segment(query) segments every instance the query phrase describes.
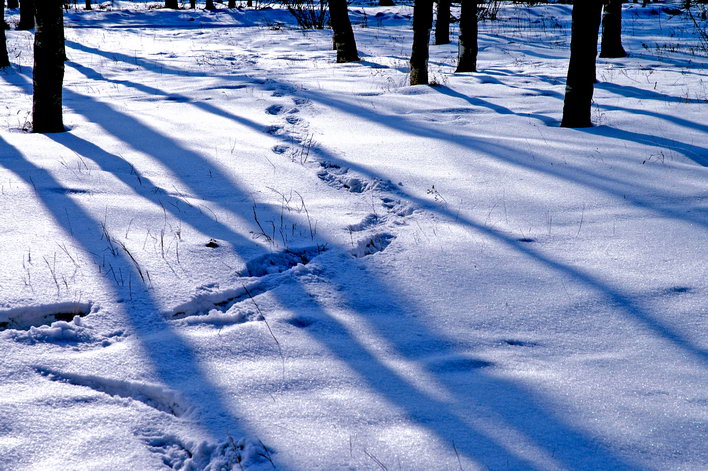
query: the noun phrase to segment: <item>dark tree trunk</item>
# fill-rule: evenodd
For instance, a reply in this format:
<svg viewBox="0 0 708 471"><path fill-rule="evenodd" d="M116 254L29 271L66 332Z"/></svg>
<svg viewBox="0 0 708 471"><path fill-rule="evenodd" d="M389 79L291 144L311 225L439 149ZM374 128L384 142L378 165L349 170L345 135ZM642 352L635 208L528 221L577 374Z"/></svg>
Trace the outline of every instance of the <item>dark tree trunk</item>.
<svg viewBox="0 0 708 471"><path fill-rule="evenodd" d="M10 64L7 50L6 39L4 24L4 17L5 7L4 0L0 0L0 18L2 21L3 25L0 25L0 68L9 66Z"/></svg>
<svg viewBox="0 0 708 471"><path fill-rule="evenodd" d="M205 9L208 10L214 10L216 9L213 0L206 0L205 5Z"/></svg>
<svg viewBox="0 0 708 471"><path fill-rule="evenodd" d="M438 0L437 12L435 30L435 45L449 44L450 42L449 34L450 26L450 12L451 0Z"/></svg>
<svg viewBox="0 0 708 471"><path fill-rule="evenodd" d="M196 0L190 0L190 9L196 9Z"/></svg>
<svg viewBox="0 0 708 471"><path fill-rule="evenodd" d="M19 4L18 0L8 0L7 4L7 8L10 9L15 9L19 8Z"/></svg>
<svg viewBox="0 0 708 471"><path fill-rule="evenodd" d="M234 9L236 8L236 4L235 0L228 0L228 5L226 6L230 9Z"/></svg>
<svg viewBox="0 0 708 471"><path fill-rule="evenodd" d="M333 32L333 45L337 52L337 63L343 63L360 60L357 50L356 43L348 12L346 0L329 0L330 21Z"/></svg>
<svg viewBox="0 0 708 471"><path fill-rule="evenodd" d="M433 4L432 0L415 0L414 6L413 27L413 41L412 52L410 62L410 85L428 84L428 66L429 50L430 32L432 28L433 16Z"/></svg>
<svg viewBox="0 0 708 471"><path fill-rule="evenodd" d="M478 33L477 0L461 0L460 31L458 50L458 64L456 72L476 72L478 49Z"/></svg>
<svg viewBox="0 0 708 471"><path fill-rule="evenodd" d="M92 7L91 0L86 0L85 3L85 10L92 10Z"/></svg>
<svg viewBox="0 0 708 471"><path fill-rule="evenodd" d="M252 0L247 0L247 7L253 7L253 3Z"/></svg>
<svg viewBox="0 0 708 471"><path fill-rule="evenodd" d="M178 0L165 0L165 8L170 9L179 9Z"/></svg>
<svg viewBox="0 0 708 471"><path fill-rule="evenodd" d="M622 10L622 0L608 0L604 6L604 12L602 20L602 36L600 57L607 58L615 58L626 57L627 54L622 45L621 34Z"/></svg>
<svg viewBox="0 0 708 471"><path fill-rule="evenodd" d="M29 30L35 28L35 7L34 0L22 0L20 3L20 19L17 28L19 30Z"/></svg>
<svg viewBox="0 0 708 471"><path fill-rule="evenodd" d="M36 28L34 46L33 92L33 131L41 133L61 132L65 131L62 118L62 88L65 56L62 0L41 0L36 5Z"/></svg>
<svg viewBox="0 0 708 471"><path fill-rule="evenodd" d="M574 2L572 13L572 25L570 59L567 77L562 121L561 126L575 128L592 126L591 119L591 105L594 88L598 35L602 11L602 0L580 0Z"/></svg>

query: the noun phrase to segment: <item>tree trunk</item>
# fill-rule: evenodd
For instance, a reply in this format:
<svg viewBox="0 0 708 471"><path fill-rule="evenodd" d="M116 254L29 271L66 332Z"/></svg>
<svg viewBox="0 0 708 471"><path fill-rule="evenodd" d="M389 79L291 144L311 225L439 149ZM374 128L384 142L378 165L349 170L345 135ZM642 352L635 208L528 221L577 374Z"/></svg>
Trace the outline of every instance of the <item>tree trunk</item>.
<svg viewBox="0 0 708 471"><path fill-rule="evenodd" d="M329 0L330 21L333 32L333 45L337 52L337 63L344 63L360 60L357 50L355 38L348 13L347 4L346 0Z"/></svg>
<svg viewBox="0 0 708 471"><path fill-rule="evenodd" d="M412 52L410 62L410 85L428 84L428 66L429 50L430 32L432 28L433 16L433 4L432 0L415 0L414 6L413 27L413 41Z"/></svg>
<svg viewBox="0 0 708 471"><path fill-rule="evenodd" d="M165 0L165 8L168 9L179 9L178 0Z"/></svg>
<svg viewBox="0 0 708 471"><path fill-rule="evenodd" d="M236 4L235 0L228 0L228 5L226 6L230 9L234 9L236 8Z"/></svg>
<svg viewBox="0 0 708 471"><path fill-rule="evenodd" d="M19 4L18 0L8 0L7 4L7 8L10 9L15 9L19 8Z"/></svg>
<svg viewBox="0 0 708 471"><path fill-rule="evenodd" d="M6 40L5 30L4 25L0 25L0 42L1 40L0 49L0 68L6 67L10 65L9 60L7 49ZM0 18L4 24L4 19L5 5L4 0L0 0Z"/></svg>
<svg viewBox="0 0 708 471"><path fill-rule="evenodd" d="M35 7L34 0L22 0L20 3L20 19L17 28L19 30L29 30L35 28L35 21L34 17L35 13Z"/></svg>
<svg viewBox="0 0 708 471"><path fill-rule="evenodd" d="M450 42L449 34L450 26L450 12L451 0L438 0L437 15L435 29L435 45L449 44Z"/></svg>
<svg viewBox="0 0 708 471"><path fill-rule="evenodd" d="M205 9L208 10L214 10L216 9L213 0L206 0L205 5Z"/></svg>
<svg viewBox="0 0 708 471"><path fill-rule="evenodd" d="M478 49L478 30L477 7L477 0L461 0L460 31L458 50L458 64L456 72L476 72Z"/></svg>
<svg viewBox="0 0 708 471"><path fill-rule="evenodd" d="M64 64L65 56L62 0L42 0L36 4L36 28L34 46L33 92L33 132L43 133L60 132L65 131L62 118L62 85L64 73Z"/></svg>
<svg viewBox="0 0 708 471"><path fill-rule="evenodd" d="M85 10L92 10L92 7L91 0L86 0L85 3Z"/></svg>
<svg viewBox="0 0 708 471"><path fill-rule="evenodd" d="M604 12L602 20L602 36L600 57L607 58L615 58L626 57L627 54L622 45L621 36L622 8L622 0L608 0L604 7Z"/></svg>
<svg viewBox="0 0 708 471"><path fill-rule="evenodd" d="M594 88L598 35L602 11L602 0L580 0L574 2L572 13L572 24L570 58L566 84L563 112L562 127L569 127L576 128L592 126L591 119L591 105Z"/></svg>

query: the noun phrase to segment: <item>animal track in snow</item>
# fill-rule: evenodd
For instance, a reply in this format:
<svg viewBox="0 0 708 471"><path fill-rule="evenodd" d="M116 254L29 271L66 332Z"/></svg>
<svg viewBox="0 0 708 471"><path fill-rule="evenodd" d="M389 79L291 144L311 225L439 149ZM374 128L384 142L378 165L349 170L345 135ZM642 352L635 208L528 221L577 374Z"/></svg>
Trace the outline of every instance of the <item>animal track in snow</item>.
<svg viewBox="0 0 708 471"><path fill-rule="evenodd" d="M388 197L384 197L380 199L385 209L390 213L398 216L403 217L411 215L414 211L413 207L408 204L402 202L398 199Z"/></svg>
<svg viewBox="0 0 708 471"><path fill-rule="evenodd" d="M321 170L318 171L317 176L323 181L332 187L338 189L343 189L353 193L361 193L372 190L387 190L390 186L390 182L385 182L381 180L375 180L371 181L364 178L352 175L348 169L343 168L338 165L327 162L320 162Z"/></svg>
<svg viewBox="0 0 708 471"><path fill-rule="evenodd" d="M283 113L284 109L283 105L275 104L270 106L265 110L267 114L273 115L277 115Z"/></svg>
<svg viewBox="0 0 708 471"><path fill-rule="evenodd" d="M290 147L285 145L276 145L271 148L273 153L278 154L283 154L290 150Z"/></svg>
<svg viewBox="0 0 708 471"><path fill-rule="evenodd" d="M371 213L364 218L361 222L354 224L348 225L347 229L352 232L360 232L376 226L380 224L382 220L378 215Z"/></svg>
<svg viewBox="0 0 708 471"><path fill-rule="evenodd" d="M359 258L380 252L386 249L395 238L394 235L387 233L381 233L366 238L359 241L355 247L351 250L351 254L355 257Z"/></svg>
<svg viewBox="0 0 708 471"><path fill-rule="evenodd" d="M189 411L177 393L160 385L107 378L94 375L89 375L61 372L47 368L35 367L35 371L53 381L66 383L76 386L86 387L108 395L130 399L140 402L154 409L179 417L186 415Z"/></svg>
<svg viewBox="0 0 708 471"><path fill-rule="evenodd" d="M28 330L32 327L36 327L45 325L49 325L57 321L71 321L76 316L82 317L90 314L92 306L90 302L85 303L77 302L64 302L60 303L14 308L0 311L0 331L10 329Z"/></svg>
<svg viewBox="0 0 708 471"><path fill-rule="evenodd" d="M238 275L244 278L258 278L258 280L237 288L214 292L199 293L186 303L178 306L165 315L170 319L181 319L194 316L204 316L216 314L213 320L219 323L240 323L252 320L260 320L260 315L249 311L244 313L240 312L233 316L224 318L224 314L231 310L235 305L276 288L290 279L291 270L300 265L305 265L327 249L321 246L289 250L264 255L247 262L246 266Z"/></svg>
<svg viewBox="0 0 708 471"><path fill-rule="evenodd" d="M184 470L185 462L193 457L192 451L177 437L173 435L165 435L163 436L146 436L142 438L149 450L154 453L161 455L162 460L165 465L174 470Z"/></svg>

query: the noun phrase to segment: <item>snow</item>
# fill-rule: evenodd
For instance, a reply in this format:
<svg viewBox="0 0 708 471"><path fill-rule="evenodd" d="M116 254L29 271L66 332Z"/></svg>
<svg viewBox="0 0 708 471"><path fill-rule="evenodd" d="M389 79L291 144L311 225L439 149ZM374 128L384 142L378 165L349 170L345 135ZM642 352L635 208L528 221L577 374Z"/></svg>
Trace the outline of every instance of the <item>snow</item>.
<svg viewBox="0 0 708 471"><path fill-rule="evenodd" d="M0 468L12 470L232 469L699 470L708 464L707 353L708 107L707 58L689 18L672 10L677 4L624 5L624 42L629 58L599 59L592 129L559 128L570 33L570 5L504 6L498 20L481 23L478 74L454 74L457 45L431 46L430 72L436 86L406 86L411 39L411 8L349 5L362 62L336 65L329 31L302 31L284 9L165 11L130 2L112 2L95 11L66 11L67 56L64 97L66 134L27 134L31 105L32 32L7 31L12 67L0 73L0 397ZM18 11L8 11L9 23L17 23Z"/></svg>

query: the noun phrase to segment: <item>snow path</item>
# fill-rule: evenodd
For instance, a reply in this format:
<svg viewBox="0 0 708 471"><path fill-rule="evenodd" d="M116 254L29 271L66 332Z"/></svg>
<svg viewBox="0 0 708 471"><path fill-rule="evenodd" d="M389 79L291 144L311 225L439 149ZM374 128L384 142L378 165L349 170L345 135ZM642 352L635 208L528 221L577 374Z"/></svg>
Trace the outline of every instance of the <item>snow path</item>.
<svg viewBox="0 0 708 471"><path fill-rule="evenodd" d="M595 115L602 125L585 131L557 128L566 60L568 7L547 6L558 23L489 23L482 30L480 74L451 75L455 45L431 48L436 87L404 87L410 35L406 7L368 9L368 26L355 29L365 59L359 64L334 64L328 33L291 30L283 13L101 12L69 14L67 36L66 117L70 133L42 136L18 132L31 88L27 33L9 32L16 67L0 76L6 106L0 144L2 298L0 302L0 451L13 469L166 469L588 469L699 469L706 463L706 245L708 241L705 58L680 52L655 55L641 44L666 40L674 29L643 28L644 8L626 18L635 33L625 45L637 54L621 61L599 63ZM35 325L25 331L8 324L11 317Z"/></svg>

